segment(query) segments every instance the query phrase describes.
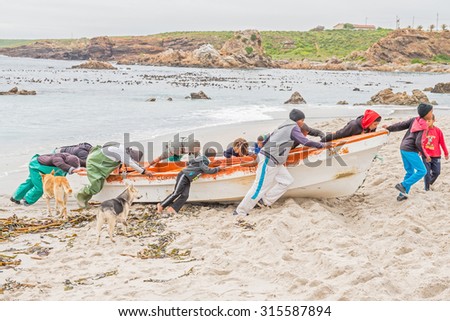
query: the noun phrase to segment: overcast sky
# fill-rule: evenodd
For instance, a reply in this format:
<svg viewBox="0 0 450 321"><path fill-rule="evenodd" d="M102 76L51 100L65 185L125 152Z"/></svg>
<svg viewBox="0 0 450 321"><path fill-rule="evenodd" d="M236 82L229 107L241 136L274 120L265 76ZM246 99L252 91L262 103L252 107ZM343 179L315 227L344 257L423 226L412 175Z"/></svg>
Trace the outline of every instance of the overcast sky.
<svg viewBox="0 0 450 321"><path fill-rule="evenodd" d="M318 25L330 28L337 23L344 22L359 24L366 23L388 28L395 28L396 15L400 20L400 27L406 27L414 23L416 27L420 24L427 28L431 24L435 24L439 13L439 28L444 23L450 26L450 0L374 0L370 1L354 0L334 0L330 1L318 0L303 1L299 0L161 0L27 0L0 0L0 39L76 38L109 35L144 35L174 31L190 31L209 30L213 31L250 29L267 30L308 30Z"/></svg>

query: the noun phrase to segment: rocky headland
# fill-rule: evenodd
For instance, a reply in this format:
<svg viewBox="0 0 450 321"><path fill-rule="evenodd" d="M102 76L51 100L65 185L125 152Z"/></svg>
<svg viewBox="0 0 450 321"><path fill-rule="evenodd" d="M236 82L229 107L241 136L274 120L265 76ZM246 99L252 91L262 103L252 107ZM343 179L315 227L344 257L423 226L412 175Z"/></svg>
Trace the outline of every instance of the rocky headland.
<svg viewBox="0 0 450 321"><path fill-rule="evenodd" d="M450 31L428 32L412 29L400 29L389 33L364 51L354 51L344 57L331 56L320 61L293 56L288 59L276 59L266 54L263 35L258 30L247 30L235 32L226 37L220 37L212 33L199 37L190 37L188 33L179 33L169 36L162 35L133 37L97 37L90 39L80 39L67 42L54 40L37 41L28 45L8 48L0 48L0 54L9 56L53 59L78 60L116 61L120 64L131 64L215 68L282 68L286 69L349 70L398 71L415 72L450 72L450 35ZM288 40L280 38L283 48L288 48L286 44L299 47L295 39Z"/></svg>

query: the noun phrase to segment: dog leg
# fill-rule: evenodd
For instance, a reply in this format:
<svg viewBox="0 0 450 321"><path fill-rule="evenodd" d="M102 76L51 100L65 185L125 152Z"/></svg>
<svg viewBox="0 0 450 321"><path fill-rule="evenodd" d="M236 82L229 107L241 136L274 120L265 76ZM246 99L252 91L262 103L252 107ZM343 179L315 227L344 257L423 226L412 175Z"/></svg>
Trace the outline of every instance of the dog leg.
<svg viewBox="0 0 450 321"><path fill-rule="evenodd" d="M68 220L67 205L67 198L68 198L66 193L64 193L63 201L62 202L62 206L63 216L65 220Z"/></svg>
<svg viewBox="0 0 450 321"><path fill-rule="evenodd" d="M104 223L100 213L98 213L97 216L97 245L100 244L100 236L103 224Z"/></svg>
<svg viewBox="0 0 450 321"><path fill-rule="evenodd" d="M124 227L124 233L127 238L128 236L128 225L126 221L124 221L126 220L122 221L122 223Z"/></svg>
<svg viewBox="0 0 450 321"><path fill-rule="evenodd" d="M67 209L65 205L63 203L62 207L61 214L64 220L68 220Z"/></svg>
<svg viewBox="0 0 450 321"><path fill-rule="evenodd" d="M45 198L47 206L48 215L51 216L52 216L52 214L50 204L50 198L46 196L45 197Z"/></svg>
<svg viewBox="0 0 450 321"><path fill-rule="evenodd" d="M114 218L109 218L108 221L108 230L110 238L113 243L115 243L115 241L113 237L113 233L116 225L116 219Z"/></svg>

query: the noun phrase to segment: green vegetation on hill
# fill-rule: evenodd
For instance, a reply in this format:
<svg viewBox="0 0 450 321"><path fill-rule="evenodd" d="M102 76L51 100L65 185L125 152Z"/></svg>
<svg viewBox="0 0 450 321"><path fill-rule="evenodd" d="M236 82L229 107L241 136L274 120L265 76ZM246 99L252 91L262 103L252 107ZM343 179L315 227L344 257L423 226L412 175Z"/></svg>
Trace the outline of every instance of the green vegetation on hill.
<svg viewBox="0 0 450 321"><path fill-rule="evenodd" d="M11 47L17 47L23 45L27 45L32 43L36 41L35 40L31 40L9 39L0 39L0 48Z"/></svg>
<svg viewBox="0 0 450 321"><path fill-rule="evenodd" d="M149 37L156 37L164 39L183 38L191 39L196 41L208 43L212 45L217 49L220 49L226 41L232 38L234 33L233 31L193 31L189 32L170 32L152 35L149 35Z"/></svg>
<svg viewBox="0 0 450 321"><path fill-rule="evenodd" d="M294 31L290 32L284 31L279 31L261 32L265 52L273 58L278 60L283 59L296 60L305 58L322 61L333 56L342 58L357 50L366 50L371 46L382 38L387 36L393 30L387 29L378 29L376 30L334 30L314 31L300 32Z"/></svg>
<svg viewBox="0 0 450 321"><path fill-rule="evenodd" d="M305 58L317 61L323 61L333 56L342 58L357 50L366 50L371 46L382 38L388 35L393 30L387 29L379 29L375 30L335 30L313 31L261 31L262 45L266 53L276 60L299 60ZM232 31L195 31L191 32L171 32L138 37L135 38L157 38L167 41L174 39L184 38L191 41L209 43L213 45L216 49L220 49L226 41L232 38L235 33ZM41 41L50 41L68 46L76 46L88 43L89 39L85 38L79 39L64 39L40 40ZM0 48L9 47L15 47L34 43L39 40L0 40ZM448 62L448 56L441 57L436 57L436 62ZM130 36L115 36L110 39L125 39L134 38ZM251 49L246 49L248 53Z"/></svg>

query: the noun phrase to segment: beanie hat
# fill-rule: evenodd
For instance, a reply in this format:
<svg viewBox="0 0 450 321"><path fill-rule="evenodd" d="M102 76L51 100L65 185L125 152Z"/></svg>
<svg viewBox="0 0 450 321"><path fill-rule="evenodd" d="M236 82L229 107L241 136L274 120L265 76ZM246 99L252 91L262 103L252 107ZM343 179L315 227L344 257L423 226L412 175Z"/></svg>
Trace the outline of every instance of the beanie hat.
<svg viewBox="0 0 450 321"><path fill-rule="evenodd" d="M305 114L301 111L298 109L294 109L296 108L292 109L290 113L289 114L289 118L293 121L297 122L299 120L305 119Z"/></svg>
<svg viewBox="0 0 450 321"><path fill-rule="evenodd" d="M424 103L420 103L418 107L417 106L417 111L420 117L422 118L428 114L429 112L433 110L433 106L429 104Z"/></svg>

